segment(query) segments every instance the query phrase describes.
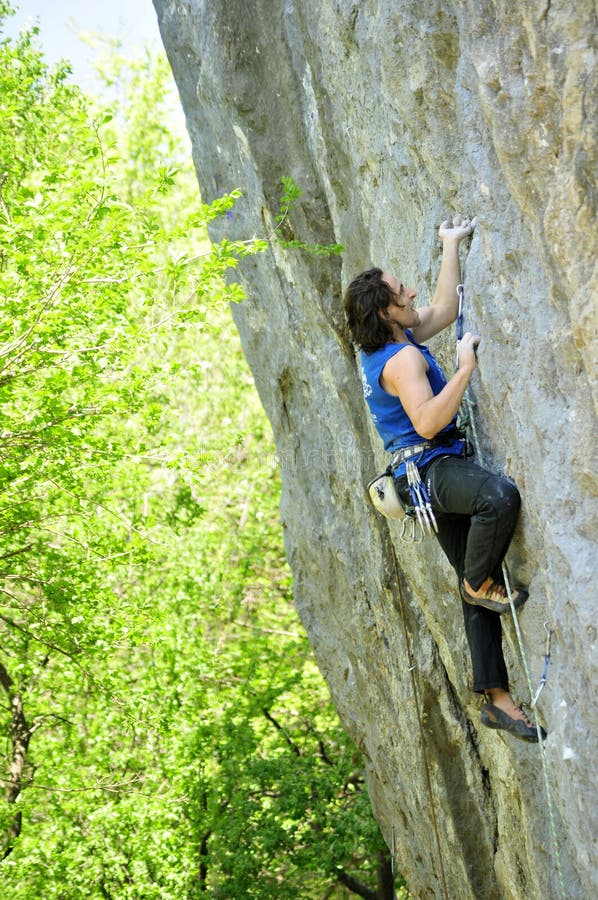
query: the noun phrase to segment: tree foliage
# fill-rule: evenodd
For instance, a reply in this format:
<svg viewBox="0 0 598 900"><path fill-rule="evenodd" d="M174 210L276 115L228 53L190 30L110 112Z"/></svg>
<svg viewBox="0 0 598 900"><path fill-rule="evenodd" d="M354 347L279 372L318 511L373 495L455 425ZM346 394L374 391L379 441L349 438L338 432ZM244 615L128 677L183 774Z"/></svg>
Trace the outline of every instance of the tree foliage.
<svg viewBox="0 0 598 900"><path fill-rule="evenodd" d="M202 205L183 149L166 124L169 84L166 63L150 57L131 65L114 56L110 72L123 88L110 108L83 95L69 80L68 65L47 69L33 29L0 44L0 287L3 297L0 319L0 633L0 726L5 734L4 801L0 809L2 897L86 898L315 897L346 896L383 897L389 862L369 809L359 756L339 725L292 606L290 575L282 557L278 513L278 473L272 441L225 304L243 298L241 287L222 277L246 255L266 249L266 239L208 244L205 225L231 208L239 192ZM300 196L290 179L284 186L281 215L286 217ZM0 1L0 21L9 9Z"/></svg>

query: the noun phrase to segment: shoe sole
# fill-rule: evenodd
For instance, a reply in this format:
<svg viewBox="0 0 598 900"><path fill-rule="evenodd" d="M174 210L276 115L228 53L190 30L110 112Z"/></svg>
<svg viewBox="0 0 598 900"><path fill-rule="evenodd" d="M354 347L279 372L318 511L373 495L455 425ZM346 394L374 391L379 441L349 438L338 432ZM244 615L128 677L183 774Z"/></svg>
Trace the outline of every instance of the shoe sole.
<svg viewBox="0 0 598 900"><path fill-rule="evenodd" d="M515 737L529 743L538 743L538 735L535 725L531 731L526 725L524 733L518 729L516 723L521 720L513 720L505 714L503 714L507 721L503 724L494 719L490 718L490 714L486 709L482 709L480 720L485 727L496 730L503 730ZM546 733L541 731L542 740L546 740ZM507 723L514 723L511 725Z"/></svg>
<svg viewBox="0 0 598 900"><path fill-rule="evenodd" d="M462 599L471 606L480 606L496 613L500 615L511 610L511 605L508 599L505 602L495 601L485 598L476 598L472 597L461 587L460 591ZM518 589L515 596L513 603L516 611L524 605L530 595L522 589Z"/></svg>

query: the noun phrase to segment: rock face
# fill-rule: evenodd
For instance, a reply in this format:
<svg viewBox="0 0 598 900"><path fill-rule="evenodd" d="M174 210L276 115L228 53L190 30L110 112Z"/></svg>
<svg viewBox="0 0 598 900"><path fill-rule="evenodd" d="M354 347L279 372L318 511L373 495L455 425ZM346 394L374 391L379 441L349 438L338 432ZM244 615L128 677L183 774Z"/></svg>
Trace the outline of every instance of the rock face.
<svg viewBox="0 0 598 900"><path fill-rule="evenodd" d="M312 242L341 242L346 252L332 261L278 248L243 262L241 276L250 297L234 313L255 380L275 434L283 475L282 513L298 608L341 718L365 757L373 809L415 896L460 898L598 897L593 841L596 835L595 752L595 588L593 451L596 305L596 12L594 3L409 0L153 0L188 123L201 190L207 200L238 186L245 192L226 227L233 238L269 234L278 208L281 176L291 175L305 193L291 221L296 237ZM479 722L480 699L471 693L469 664L454 577L433 540L411 546L366 503L365 483L386 464L365 410L356 360L343 323L341 290L355 274L374 263L392 271L428 301L439 268L438 224L453 212L478 213L478 227L468 258L466 328L481 334L480 365L473 382L485 461L511 474L523 492L523 513L510 556L511 569L530 584L531 598L519 617L534 687L542 670L546 622L554 631L549 679L538 706L549 731L545 760L548 802L540 750L483 728ZM523 699L530 697L512 622L507 622L504 641L514 692ZM431 344L450 371L454 352L448 336Z"/></svg>

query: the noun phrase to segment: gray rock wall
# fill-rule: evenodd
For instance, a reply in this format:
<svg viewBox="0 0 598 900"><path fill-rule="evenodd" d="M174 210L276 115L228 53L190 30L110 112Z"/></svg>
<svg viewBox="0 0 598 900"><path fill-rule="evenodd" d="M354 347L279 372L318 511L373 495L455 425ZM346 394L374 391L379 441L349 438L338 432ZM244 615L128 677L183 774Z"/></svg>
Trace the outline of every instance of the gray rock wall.
<svg viewBox="0 0 598 900"><path fill-rule="evenodd" d="M594 848L596 832L595 751L595 514L594 419L596 299L596 9L591 1L563 2L352 0L153 0L186 115L201 189L207 200L238 186L245 192L226 228L231 237L262 235L272 230L283 175L291 175L306 193L292 221L296 237L313 242L341 242L346 248L340 260L324 260L278 249L242 263L242 279L251 298L234 311L245 349L275 435L283 473L282 515L300 614L342 720L364 755L374 811L415 896L462 898L598 897ZM539 750L479 726L480 700L471 693L469 664L454 577L433 541L411 547L367 505L364 485L383 463L383 454L366 416L356 362L342 321L341 290L359 270L377 263L417 289L420 303L429 300L439 266L438 224L454 211L477 214L479 224L467 262L467 328L481 334L480 365L473 382L485 459L514 477L523 493L523 512L510 557L512 569L530 584L531 599L519 617L534 683L542 670L545 622L555 629L551 667L539 708L549 730L546 763L562 877L556 866ZM506 625L505 645L515 694L529 697L512 623ZM420 736L401 614L401 595L414 659L414 678L424 726ZM450 370L453 361L452 336L431 344ZM432 799L427 787L424 752L432 784Z"/></svg>

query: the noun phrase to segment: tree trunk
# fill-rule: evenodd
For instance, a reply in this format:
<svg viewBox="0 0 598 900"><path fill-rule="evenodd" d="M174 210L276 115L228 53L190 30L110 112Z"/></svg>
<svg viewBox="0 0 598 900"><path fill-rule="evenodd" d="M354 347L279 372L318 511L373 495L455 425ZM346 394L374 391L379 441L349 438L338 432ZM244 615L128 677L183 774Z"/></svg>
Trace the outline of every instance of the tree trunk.
<svg viewBox="0 0 598 900"><path fill-rule="evenodd" d="M5 793L5 801L10 804L15 804L21 792L31 731L26 720L24 713L22 695L13 691L14 684L5 667L0 662L0 683L5 690L9 698L11 712L10 735L10 744L11 748L9 769ZM22 814L20 809L14 816L2 839L2 859L6 858L12 851L22 829Z"/></svg>
<svg viewBox="0 0 598 900"><path fill-rule="evenodd" d="M383 849L378 852L378 862L377 873L378 879L377 896L378 900L395 900L395 880L393 870L393 864L391 855L389 851Z"/></svg>
<svg viewBox="0 0 598 900"><path fill-rule="evenodd" d="M379 896L376 890L373 890L348 873L342 871L337 875L337 880L344 886L348 888L351 892L365 900L379 900Z"/></svg>

